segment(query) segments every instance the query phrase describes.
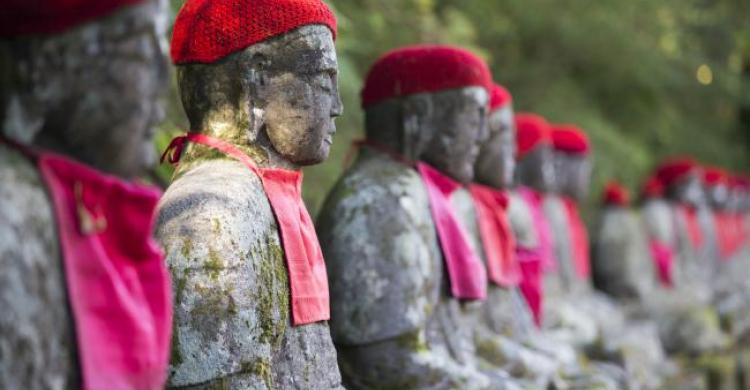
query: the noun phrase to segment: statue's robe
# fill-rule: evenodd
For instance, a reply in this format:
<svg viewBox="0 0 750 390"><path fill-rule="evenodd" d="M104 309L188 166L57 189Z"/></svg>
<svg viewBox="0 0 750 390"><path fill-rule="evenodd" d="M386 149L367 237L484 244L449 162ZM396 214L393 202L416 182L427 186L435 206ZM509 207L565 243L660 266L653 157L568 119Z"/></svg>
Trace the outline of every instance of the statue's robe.
<svg viewBox="0 0 750 390"><path fill-rule="evenodd" d="M341 379L328 325L325 321L293 327L290 316L290 293L287 266L276 220L259 178L243 164L230 158L220 157L181 161L175 181L168 188L159 204L156 236L165 250L172 278L174 297L174 323L169 385L193 388L211 388L218 385L223 388L252 389L341 388Z"/></svg>
<svg viewBox="0 0 750 390"><path fill-rule="evenodd" d="M60 246L52 204L37 168L26 156L5 146L0 144L0 227L0 303L4 313L0 316L0 389L73 389L79 387L76 342L72 317L68 302Z"/></svg>
<svg viewBox="0 0 750 390"><path fill-rule="evenodd" d="M348 388L504 388L504 383L481 372L475 360L471 328L462 312L468 308L449 295L448 281L425 186L416 170L374 150L363 148L358 158L339 180L327 198L318 220L318 231L327 265L331 291L331 331L339 353L339 359L345 383Z"/></svg>

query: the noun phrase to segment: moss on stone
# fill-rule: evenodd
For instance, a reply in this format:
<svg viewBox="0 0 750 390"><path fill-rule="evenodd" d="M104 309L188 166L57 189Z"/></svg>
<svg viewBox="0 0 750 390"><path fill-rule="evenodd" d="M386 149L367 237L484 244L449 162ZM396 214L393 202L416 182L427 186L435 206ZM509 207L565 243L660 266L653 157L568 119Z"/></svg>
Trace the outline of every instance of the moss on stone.
<svg viewBox="0 0 750 390"><path fill-rule="evenodd" d="M491 339L482 339L478 340L475 340L476 349L476 353L485 360L489 363L495 366L500 366L504 365L508 362L506 356L503 355L500 346Z"/></svg>
<svg viewBox="0 0 750 390"><path fill-rule="evenodd" d="M266 242L264 247L251 255L259 260L255 263L259 265L258 280L258 285L265 287L258 289L255 297L257 302L258 317L261 330L259 337L260 343L270 343L277 348L281 343L289 317L289 293L287 272L282 248L276 243Z"/></svg>
<svg viewBox="0 0 750 390"><path fill-rule="evenodd" d="M178 334L178 329L173 322L173 329L171 339L170 365L175 366L180 365L183 361L182 356L180 350L180 346Z"/></svg>
<svg viewBox="0 0 750 390"><path fill-rule="evenodd" d="M271 367L269 362L262 359L258 359L251 362L241 362L241 373L251 374L259 377L263 380L265 384L267 389L273 389L273 381Z"/></svg>
<svg viewBox="0 0 750 390"><path fill-rule="evenodd" d="M398 346L407 350L417 352L426 352L430 349L426 341L426 337L422 331L416 330L418 331L409 332L396 337L395 341Z"/></svg>
<svg viewBox="0 0 750 390"><path fill-rule="evenodd" d="M211 247L209 247L208 254L208 258L204 265L205 270L209 271L209 275L211 279L216 280L221 272L224 268L224 262L219 255L219 253Z"/></svg>
<svg viewBox="0 0 750 390"><path fill-rule="evenodd" d="M193 248L193 243L191 238L186 236L183 240L181 251L182 256L186 259L190 259Z"/></svg>

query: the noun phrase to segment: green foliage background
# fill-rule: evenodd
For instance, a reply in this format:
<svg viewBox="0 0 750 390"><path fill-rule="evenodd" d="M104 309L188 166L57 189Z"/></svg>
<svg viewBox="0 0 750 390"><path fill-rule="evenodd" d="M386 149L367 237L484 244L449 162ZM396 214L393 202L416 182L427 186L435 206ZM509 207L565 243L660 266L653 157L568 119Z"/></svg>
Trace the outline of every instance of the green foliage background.
<svg viewBox="0 0 750 390"><path fill-rule="evenodd" d="M608 178L617 178L635 190L643 175L662 157L673 154L691 154L706 162L746 172L750 166L750 22L750 3L746 0L329 0L339 20L338 50L340 69L339 83L346 111L337 122L338 131L330 159L326 163L305 169L305 200L313 214L317 212L328 191L342 172L343 161L352 141L362 135L362 113L359 107L359 92L367 69L380 54L392 48L415 43L449 43L471 48L488 60L496 80L512 91L516 111L536 111L554 122L577 123L589 132L595 147L594 195ZM174 87L169 96L168 120L163 126L156 146L162 150L172 135L187 127ZM711 84L699 83L696 72L702 64L710 68ZM175 14L183 1L171 1ZM169 173L167 168L161 168L165 178Z"/></svg>

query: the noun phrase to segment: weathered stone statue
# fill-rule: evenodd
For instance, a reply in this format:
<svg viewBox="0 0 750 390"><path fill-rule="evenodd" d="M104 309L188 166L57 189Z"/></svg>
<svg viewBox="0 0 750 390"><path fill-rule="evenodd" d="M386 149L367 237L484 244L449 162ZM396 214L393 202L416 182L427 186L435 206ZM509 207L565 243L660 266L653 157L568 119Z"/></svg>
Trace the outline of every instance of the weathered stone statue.
<svg viewBox="0 0 750 390"><path fill-rule="evenodd" d="M3 5L0 20L0 73L4 83L0 91L0 198L0 308L0 389L118 388L123 389L155 389L163 387L167 364L171 310L168 278L161 254L150 236L153 211L160 191L121 180L136 178L155 162L152 140L153 127L163 116L158 100L166 85L168 75L162 45L167 13L164 1L96 1L78 1L78 12L71 12L66 2L50 1L44 4L17 2Z"/></svg>
<svg viewBox="0 0 750 390"><path fill-rule="evenodd" d="M172 44L172 59L178 66L178 80L183 105L190 123L190 134L175 139L165 157L179 162L173 182L160 202L156 235L166 250L175 296L175 315L169 385L175 387L248 389L341 388L341 380L328 325L329 307L325 267L312 223L300 197L301 166L319 163L327 158L335 129L334 119L343 112L337 85L337 60L334 45L336 26L334 15L322 1L229 1L187 0L177 17Z"/></svg>
<svg viewBox="0 0 750 390"><path fill-rule="evenodd" d="M484 62L465 50L446 46L417 46L398 49L381 57L370 70L362 94L365 111L366 140L357 159L338 182L328 197L318 221L321 241L329 270L332 304L331 328L346 386L353 388L504 388L508 383L499 369L491 368L482 372L475 357L471 318L477 304L471 301L485 296L486 279L481 261L475 254L476 243L471 243L448 201L462 183L472 181L479 142L484 138L490 74Z"/></svg>
<svg viewBox="0 0 750 390"><path fill-rule="evenodd" d="M557 369L561 362L553 355L529 348L534 339L544 342L536 331L529 308L518 288L522 275L516 256L515 238L507 215L508 199L507 190L512 186L515 167L516 137L510 94L501 86L495 85L491 91L490 110L488 120L489 138L481 143L475 169L475 178L468 191L457 191L452 198L453 205L461 217L487 268L489 282L487 300L483 303L474 327L474 339L478 356L491 365L503 367L513 375L543 387L557 376ZM568 356L574 358L574 353L571 349Z"/></svg>
<svg viewBox="0 0 750 390"><path fill-rule="evenodd" d="M645 234L641 232L641 223L630 207L630 196L627 190L622 185L615 181L611 181L606 185L602 200L602 204L597 225L592 264L592 276L595 287L622 302L634 301L639 302L647 300L657 285L655 270L649 259L650 254L647 247Z"/></svg>

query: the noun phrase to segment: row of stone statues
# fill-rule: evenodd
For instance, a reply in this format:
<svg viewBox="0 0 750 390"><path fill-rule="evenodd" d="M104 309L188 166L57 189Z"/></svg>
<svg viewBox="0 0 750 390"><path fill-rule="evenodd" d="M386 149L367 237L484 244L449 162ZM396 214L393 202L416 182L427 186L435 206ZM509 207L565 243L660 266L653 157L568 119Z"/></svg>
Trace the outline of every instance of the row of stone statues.
<svg viewBox="0 0 750 390"><path fill-rule="evenodd" d="M172 141L161 159L176 165L173 181L164 193L132 179L145 176L154 162L152 128L163 115L158 103L170 74L165 61L166 2L162 0L52 1L48 8L14 2L0 17L0 70L6 83L0 95L0 258L4 272L0 273L0 389L154 389L158 388L237 389L406 388L410 389L621 388L746 388L750 361L745 348L750 332L747 277L749 193L747 183L715 168L705 169L691 159L669 159L659 166L641 194L641 214L630 209L627 192L614 182L608 186L591 241L579 207L586 197L593 163L591 141L579 127L551 124L537 114L514 113L511 93L493 82L487 63L464 48L440 45L409 46L383 54L371 67L361 94L366 138L353 144L359 154L332 189L315 224L301 200L302 167L326 160L342 107L337 85L336 18L321 0L186 0L175 21L170 52L190 130Z"/></svg>

